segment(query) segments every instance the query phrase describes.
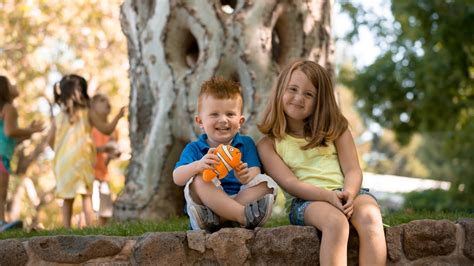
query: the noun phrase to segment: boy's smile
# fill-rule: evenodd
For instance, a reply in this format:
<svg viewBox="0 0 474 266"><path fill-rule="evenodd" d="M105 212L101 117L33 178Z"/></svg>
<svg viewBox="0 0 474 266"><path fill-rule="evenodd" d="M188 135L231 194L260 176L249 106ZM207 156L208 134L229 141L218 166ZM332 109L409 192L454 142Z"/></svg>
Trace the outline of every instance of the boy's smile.
<svg viewBox="0 0 474 266"><path fill-rule="evenodd" d="M200 128L207 134L209 147L216 147L220 144L229 144L237 133L245 120L241 113L242 107L242 101L240 97L238 97L231 99L218 99L210 95L204 95L202 99L202 106L198 115L195 119Z"/></svg>

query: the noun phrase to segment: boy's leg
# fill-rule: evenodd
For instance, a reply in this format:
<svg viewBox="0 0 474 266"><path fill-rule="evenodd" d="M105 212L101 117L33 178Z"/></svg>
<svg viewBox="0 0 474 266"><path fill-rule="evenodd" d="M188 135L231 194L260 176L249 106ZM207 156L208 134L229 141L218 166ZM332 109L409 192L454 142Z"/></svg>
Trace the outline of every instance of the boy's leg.
<svg viewBox="0 0 474 266"><path fill-rule="evenodd" d="M108 182L102 181L99 186L99 196L100 200L98 215L99 213L99 224L101 225L105 225L109 220L112 216L113 212L113 205L110 188Z"/></svg>
<svg viewBox="0 0 474 266"><path fill-rule="evenodd" d="M349 223L345 215L338 209L329 203L320 201L316 201L309 204L304 211L304 225L311 225L322 231L322 235L320 249L320 265L347 265L347 249L349 233Z"/></svg>
<svg viewBox="0 0 474 266"><path fill-rule="evenodd" d="M195 177L192 177L186 184L184 189L184 193L186 204L186 212L189 216L190 224L192 230L203 230L212 231L216 229L219 225L219 219L208 207L204 206L202 202L194 190L194 184Z"/></svg>
<svg viewBox="0 0 474 266"><path fill-rule="evenodd" d="M200 204L201 203L206 206L211 210L215 212L223 220L227 220L236 221L241 224L245 224L244 206L240 204L235 200L226 194L220 187L216 187L213 182L205 182L201 176L196 176L194 180L190 186L190 194L196 203ZM185 200L188 202L188 199Z"/></svg>
<svg viewBox="0 0 474 266"><path fill-rule="evenodd" d="M359 265L385 265L387 254L385 237L383 227L382 219L379 207L375 199L368 195L358 195L354 201L354 211L350 221L354 226L358 233L360 241L359 256Z"/></svg>
<svg viewBox="0 0 474 266"><path fill-rule="evenodd" d="M70 198L72 199L64 199L63 201L62 212L63 222L64 228L68 228L67 229L71 228L72 209L74 198Z"/></svg>
<svg viewBox="0 0 474 266"><path fill-rule="evenodd" d="M245 226L250 229L260 226L263 226L267 220L271 217L273 206L278 190L277 184L268 175L260 174L255 177L247 184L242 186L240 191L234 199L245 206L246 223Z"/></svg>

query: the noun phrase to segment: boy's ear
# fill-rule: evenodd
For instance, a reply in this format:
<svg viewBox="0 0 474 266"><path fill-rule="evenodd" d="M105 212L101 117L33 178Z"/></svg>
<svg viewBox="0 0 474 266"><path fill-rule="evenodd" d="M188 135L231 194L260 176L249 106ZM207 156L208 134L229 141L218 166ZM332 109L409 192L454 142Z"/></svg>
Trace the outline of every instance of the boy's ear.
<svg viewBox="0 0 474 266"><path fill-rule="evenodd" d="M245 117L242 115L239 120L239 129L240 127L241 126L243 125L245 121Z"/></svg>
<svg viewBox="0 0 474 266"><path fill-rule="evenodd" d="M202 129L203 129L203 127L202 120L199 116L198 114L196 117L195 115L195 121L198 126Z"/></svg>

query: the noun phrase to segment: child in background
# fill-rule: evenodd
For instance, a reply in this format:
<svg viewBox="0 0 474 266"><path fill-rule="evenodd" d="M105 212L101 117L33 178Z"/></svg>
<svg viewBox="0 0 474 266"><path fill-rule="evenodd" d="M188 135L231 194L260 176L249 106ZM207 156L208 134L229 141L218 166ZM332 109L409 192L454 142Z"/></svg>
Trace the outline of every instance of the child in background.
<svg viewBox="0 0 474 266"><path fill-rule="evenodd" d="M96 146L96 151L97 153L95 167L95 177L92 200L94 210L98 213L99 221L99 225L104 225L109 221L112 216L113 208L113 204L110 191L108 170L107 167L110 160L117 158L121 155L116 141L119 138L116 130L110 135L103 134L94 127L92 130L92 137ZM108 97L103 94L97 94L92 97L91 104L91 110L95 112L100 119L105 123L111 111L111 106Z"/></svg>
<svg viewBox="0 0 474 266"><path fill-rule="evenodd" d="M173 173L174 184L185 187L184 191L186 203L186 211L190 219L190 225L193 230L206 230L210 232L217 230L223 226L241 226L251 229L263 225L270 216L277 189L275 182L269 177L260 173L260 163L253 140L247 136L242 136L238 132L245 119L242 114L243 108L243 100L238 83L221 78L213 78L203 83L198 99L198 114L195 118L196 122L205 133L199 136L198 140L188 144L184 149ZM230 145L240 150L242 155L241 163L238 171L232 171L222 180L221 186L217 186L212 182L204 182L202 172L206 169L214 169L214 165L219 162L218 156L213 153L219 144Z"/></svg>
<svg viewBox="0 0 474 266"><path fill-rule="evenodd" d="M83 77L74 74L64 76L54 87L54 97L55 101L61 108L60 114L56 117L51 131L50 145L54 147L55 155L53 162L53 171L56 177L56 196L65 200L62 207L63 224L66 229L71 227L72 208L76 194L82 195L82 207L85 214L86 225L89 226L93 224L93 215L91 199L92 187L94 176L94 166L96 155L95 147L91 135L92 127L96 128L104 134L111 134L114 130L119 120L124 114L123 108L110 123L104 122L97 113L89 109L89 97L87 91L87 82Z"/></svg>
<svg viewBox="0 0 474 266"><path fill-rule="evenodd" d="M297 61L283 70L279 77L259 128L262 133L266 135L257 145L259 154L266 172L271 175L288 194L289 217L292 225L311 225L322 231L320 251L320 265L347 265L347 250L350 222L358 232L360 242L359 265L384 265L386 261L386 245L380 209L374 197L365 189L361 189L362 173L358 161L356 148L345 117L341 113L336 103L330 76L322 66L310 61Z"/></svg>
<svg viewBox="0 0 474 266"><path fill-rule="evenodd" d="M13 104L14 99L19 96L19 93L16 86L11 84L8 78L4 76L0 76L0 232L1 232L14 227L20 227L23 223L17 222L8 224L5 220L5 208L8 190L9 176L11 171L10 167L10 163L16 144L26 139L30 138L33 133L43 131L43 123L34 121L26 128L18 128L18 116L16 108Z"/></svg>

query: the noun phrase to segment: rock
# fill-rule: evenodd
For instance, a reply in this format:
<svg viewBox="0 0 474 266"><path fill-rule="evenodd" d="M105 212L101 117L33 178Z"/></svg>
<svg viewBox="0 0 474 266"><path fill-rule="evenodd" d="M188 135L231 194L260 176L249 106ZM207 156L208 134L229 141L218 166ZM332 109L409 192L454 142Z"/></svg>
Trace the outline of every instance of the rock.
<svg viewBox="0 0 474 266"><path fill-rule="evenodd" d="M389 261L392 262L397 262L402 258L403 254L401 238L401 236L403 232L403 226L395 226L397 227L392 227L385 229L387 248L387 256Z"/></svg>
<svg viewBox="0 0 474 266"><path fill-rule="evenodd" d="M149 233L138 239L135 245L133 256L133 262L139 265L180 265L187 264L184 244L186 237L186 233L182 232L167 232L165 233Z"/></svg>
<svg viewBox="0 0 474 266"><path fill-rule="evenodd" d="M451 222L447 220L420 220L416 221L413 221L403 226L404 231L403 234L403 249L405 254L408 259L413 260L420 258L431 256L440 256L449 254L454 251L456 244L456 226Z"/></svg>
<svg viewBox="0 0 474 266"><path fill-rule="evenodd" d="M464 247L463 252L465 256L473 260L474 260L474 219L469 219L465 218L467 219L461 219L457 221L460 225L461 224L464 229L465 235Z"/></svg>
<svg viewBox="0 0 474 266"><path fill-rule="evenodd" d="M320 240L317 234L317 230L313 227L307 226L295 226L292 225L274 228L264 228L257 230L255 238L251 250L252 264L261 265L314 265L319 262L319 258Z"/></svg>
<svg viewBox="0 0 474 266"><path fill-rule="evenodd" d="M54 237L36 237L29 240L28 247L40 258L44 261L62 263L82 263L95 258L111 256L119 253L122 249L125 242L125 239L117 237L97 236L58 236Z"/></svg>
<svg viewBox="0 0 474 266"><path fill-rule="evenodd" d="M191 249L199 251L200 253L204 253L206 249L206 232L203 230L199 230L197 231L188 231L187 234L188 247Z"/></svg>
<svg viewBox="0 0 474 266"><path fill-rule="evenodd" d="M232 265L242 265L250 259L250 249L247 245L247 242L254 237L254 232L255 231L241 228L224 228L208 236L206 243L206 248L213 250L215 258L219 264Z"/></svg>
<svg viewBox="0 0 474 266"><path fill-rule="evenodd" d="M28 258L27 253L21 241L15 240L0 240L0 265L26 265Z"/></svg>

